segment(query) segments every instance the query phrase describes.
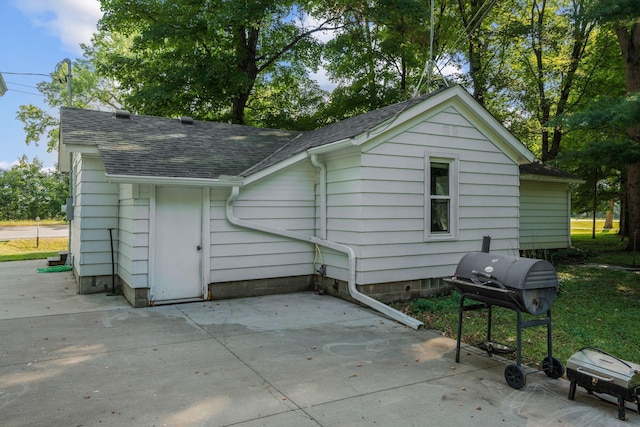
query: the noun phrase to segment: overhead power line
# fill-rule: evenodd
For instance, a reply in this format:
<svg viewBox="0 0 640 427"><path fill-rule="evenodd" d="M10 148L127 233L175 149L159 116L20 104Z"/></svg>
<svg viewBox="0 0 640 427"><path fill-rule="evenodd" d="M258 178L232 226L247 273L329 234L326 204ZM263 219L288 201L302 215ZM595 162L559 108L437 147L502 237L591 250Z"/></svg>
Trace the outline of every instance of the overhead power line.
<svg viewBox="0 0 640 427"><path fill-rule="evenodd" d="M28 73L12 72L0 71L1 74L14 75L21 75L40 76L51 77L51 75L50 74L34 73Z"/></svg>

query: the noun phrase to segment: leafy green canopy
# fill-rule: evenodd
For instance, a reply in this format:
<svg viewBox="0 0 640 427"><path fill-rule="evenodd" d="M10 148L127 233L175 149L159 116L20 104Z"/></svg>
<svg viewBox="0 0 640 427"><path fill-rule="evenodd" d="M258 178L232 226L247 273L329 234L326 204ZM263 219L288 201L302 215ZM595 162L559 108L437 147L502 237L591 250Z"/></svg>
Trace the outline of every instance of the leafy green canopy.
<svg viewBox="0 0 640 427"><path fill-rule="evenodd" d="M255 109L254 117L263 118L275 115L267 100L285 102L285 95L318 103L317 90L313 90L307 75L307 69L316 69L320 60L320 43L311 35L332 28L333 16L318 23L309 19L308 11L314 6L312 2L223 0L197 1L102 0L103 17L90 54L95 58L98 73L118 81L126 96L126 107L139 113L166 116L187 115L198 119L224 121L243 124L251 121L247 109ZM288 108L293 116L305 113L292 108L296 103L284 103L281 107Z"/></svg>
<svg viewBox="0 0 640 427"><path fill-rule="evenodd" d="M77 59L71 65L72 71L71 86L73 107L82 108L102 108L108 106L118 109L121 104L121 95L117 85L112 81L103 78L98 75L89 59ZM42 109L32 104L28 105L22 105L16 115L17 119L24 123L25 136L25 143L38 145L43 137L47 140L48 153L58 149L59 119L48 111ZM54 108L62 106L68 106L68 71L64 66L64 75L52 72L50 81L43 81L37 85L38 90L44 95L46 104Z"/></svg>
<svg viewBox="0 0 640 427"><path fill-rule="evenodd" d="M30 164L24 155L20 162L9 170L0 170L0 220L11 220L34 219L38 216L42 218L62 218L61 207L65 202L68 192L68 180L63 173L56 171L50 172L42 170L42 164L36 159Z"/></svg>

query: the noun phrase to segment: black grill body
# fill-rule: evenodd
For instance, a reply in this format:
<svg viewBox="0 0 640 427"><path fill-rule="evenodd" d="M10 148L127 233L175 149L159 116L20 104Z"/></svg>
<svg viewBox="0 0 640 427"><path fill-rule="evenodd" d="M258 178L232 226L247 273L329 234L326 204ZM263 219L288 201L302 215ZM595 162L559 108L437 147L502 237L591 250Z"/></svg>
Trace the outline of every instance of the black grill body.
<svg viewBox="0 0 640 427"><path fill-rule="evenodd" d="M455 276L459 281L453 285L459 288L464 288L463 292L486 295L496 299L508 300L517 304L520 309L534 315L544 314L550 309L556 295L558 284L557 274L552 264L544 260L507 256L481 252L473 252L464 256L457 265Z"/></svg>
<svg viewBox="0 0 640 427"><path fill-rule="evenodd" d="M625 401L636 402L640 414L640 365L619 359L597 348L587 347L572 355L567 362L567 378L571 381L568 399L573 400L575 396L576 386L578 385L584 388L589 392L608 394L617 398L618 412L618 419L625 420Z"/></svg>
<svg viewBox="0 0 640 427"><path fill-rule="evenodd" d="M458 263L454 277L444 280L463 293L459 305L456 356L456 362L459 362L464 311L487 309L487 342L478 344L490 356L506 346L491 341L492 306L500 306L516 311L517 338L516 357L516 364L510 364L505 369L505 380L512 388L521 389L526 383L526 374L521 362L522 329L539 326L546 326L548 355L542 362L542 368L549 377L560 378L564 373L564 365L552 355L551 306L556 296L558 281L554 267L547 261L527 258L498 255L486 252L475 252L465 255ZM523 321L522 312L545 317ZM465 300L473 300L481 303L466 305Z"/></svg>

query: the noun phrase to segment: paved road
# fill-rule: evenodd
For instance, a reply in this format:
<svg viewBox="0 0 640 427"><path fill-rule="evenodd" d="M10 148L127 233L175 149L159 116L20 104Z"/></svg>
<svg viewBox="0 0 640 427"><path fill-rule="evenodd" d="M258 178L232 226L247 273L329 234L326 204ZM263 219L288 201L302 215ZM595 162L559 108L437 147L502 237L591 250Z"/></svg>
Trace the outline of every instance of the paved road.
<svg viewBox="0 0 640 427"><path fill-rule="evenodd" d="M37 237L38 231L36 226L11 226L9 227L0 227L0 241L3 241L17 239L25 239ZM68 237L68 232L69 230L68 225L41 225L39 228L39 238L62 237Z"/></svg>

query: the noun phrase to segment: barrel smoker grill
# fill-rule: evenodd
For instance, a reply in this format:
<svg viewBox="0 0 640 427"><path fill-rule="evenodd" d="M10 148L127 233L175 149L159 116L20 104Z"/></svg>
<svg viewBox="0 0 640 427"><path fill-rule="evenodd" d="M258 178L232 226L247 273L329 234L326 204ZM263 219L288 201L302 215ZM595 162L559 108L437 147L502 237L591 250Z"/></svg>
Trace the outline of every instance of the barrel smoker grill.
<svg viewBox="0 0 640 427"><path fill-rule="evenodd" d="M546 326L548 355L542 362L543 371L551 378L560 378L564 373L564 367L561 361L552 356L551 307L556 295L558 284L557 274L553 266L547 261L527 258L506 256L483 252L475 252L465 255L458 263L454 277L444 280L459 290L462 294L459 307L456 355L456 362L459 362L461 343L463 316L463 311L487 309L487 340L481 346L490 357L494 353L516 352L516 364L507 365L504 373L507 384L516 389L522 388L526 383L526 374L521 362L522 329L539 326ZM493 305L510 309L516 312L517 341L515 350L491 340L492 310ZM544 317L523 321L522 312ZM481 303L465 305L465 300L473 300Z"/></svg>

